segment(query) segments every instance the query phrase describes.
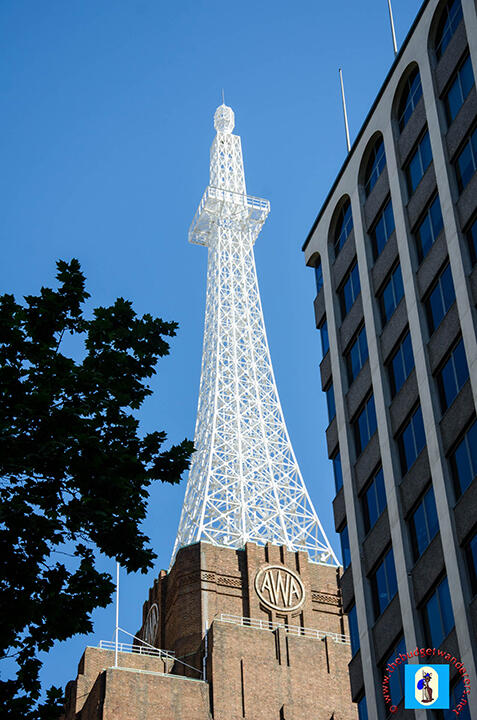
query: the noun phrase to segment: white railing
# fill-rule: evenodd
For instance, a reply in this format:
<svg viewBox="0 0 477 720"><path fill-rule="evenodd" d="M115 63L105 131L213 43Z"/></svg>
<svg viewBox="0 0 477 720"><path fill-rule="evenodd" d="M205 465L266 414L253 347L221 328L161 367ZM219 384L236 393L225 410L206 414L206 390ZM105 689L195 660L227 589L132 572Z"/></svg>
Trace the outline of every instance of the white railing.
<svg viewBox="0 0 477 720"><path fill-rule="evenodd" d="M340 643L350 645L350 638L346 635L317 629L311 628L306 628L299 626L261 620L226 614L221 614L219 621L226 623L236 624L254 629L273 631L279 628L283 629L290 634L321 640L328 637L336 643Z"/></svg>
<svg viewBox="0 0 477 720"><path fill-rule="evenodd" d="M168 651L167 652L160 649L128 643L119 642L118 645L118 651L122 652L153 656L158 657L175 659L174 658L175 653ZM99 643L99 648L111 650L115 650L116 646L115 641L101 640Z"/></svg>

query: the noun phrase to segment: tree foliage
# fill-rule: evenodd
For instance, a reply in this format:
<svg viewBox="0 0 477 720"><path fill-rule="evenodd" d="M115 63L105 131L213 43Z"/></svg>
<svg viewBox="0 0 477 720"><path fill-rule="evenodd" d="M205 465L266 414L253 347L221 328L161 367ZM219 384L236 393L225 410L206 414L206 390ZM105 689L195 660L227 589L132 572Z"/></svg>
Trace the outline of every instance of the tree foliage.
<svg viewBox="0 0 477 720"><path fill-rule="evenodd" d="M58 289L42 288L38 296L27 296L21 305L9 293L0 297L0 593L0 657L15 657L18 673L13 679L0 681L0 704L5 718L54 718L58 711L60 691L51 688L46 703L38 705L40 692L38 652L50 649L55 641L92 631L91 612L109 604L114 587L110 575L97 570L95 550L117 560L129 571L148 571L156 557L139 527L146 514L149 484L155 480L176 484L189 464L193 444L187 440L164 451L165 433L159 430L141 437L135 414L151 391L146 382L153 375L158 358L170 353L166 338L174 336L178 325L147 315L138 318L130 302L119 297L111 307L97 307L89 320L84 316L84 304L89 296L78 260L57 262ZM80 361L60 352L69 333L81 344ZM65 548L75 559L66 559Z"/></svg>

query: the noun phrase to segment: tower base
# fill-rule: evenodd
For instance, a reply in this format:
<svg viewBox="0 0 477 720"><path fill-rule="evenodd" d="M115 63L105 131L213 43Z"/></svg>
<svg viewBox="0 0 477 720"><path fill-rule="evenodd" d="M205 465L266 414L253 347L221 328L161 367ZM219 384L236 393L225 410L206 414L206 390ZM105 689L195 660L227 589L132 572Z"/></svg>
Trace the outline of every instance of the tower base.
<svg viewBox="0 0 477 720"><path fill-rule="evenodd" d="M346 619L342 612L338 583L340 569L309 562L307 554L272 545L262 547L249 543L241 551L201 542L179 550L170 572L161 571L143 608L143 623L137 635L149 644L136 643L131 652L119 652L118 667L114 667L114 651L88 647L80 663L76 680L68 684L66 712L62 720L157 720L328 720L357 720L357 711L351 700L348 671L351 656ZM155 655L151 646L165 650L167 655Z"/></svg>

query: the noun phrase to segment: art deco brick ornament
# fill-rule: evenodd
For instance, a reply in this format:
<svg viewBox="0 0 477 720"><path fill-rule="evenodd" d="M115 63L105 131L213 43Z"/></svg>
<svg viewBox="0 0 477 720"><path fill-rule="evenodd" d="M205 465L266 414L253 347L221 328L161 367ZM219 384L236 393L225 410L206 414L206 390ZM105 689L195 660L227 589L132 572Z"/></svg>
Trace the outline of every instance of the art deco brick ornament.
<svg viewBox="0 0 477 720"><path fill-rule="evenodd" d="M193 459L171 564L179 548L203 540L219 546L242 548L247 541L262 545L269 542L297 551L305 550L313 561L338 566L338 562L321 525L306 488L290 442L278 395L269 352L256 274L253 246L270 209L269 201L247 195L240 137L233 134L234 112L223 103L215 112L214 121L216 133L210 152L210 181L189 230L190 242L208 247L207 291L202 366Z"/></svg>

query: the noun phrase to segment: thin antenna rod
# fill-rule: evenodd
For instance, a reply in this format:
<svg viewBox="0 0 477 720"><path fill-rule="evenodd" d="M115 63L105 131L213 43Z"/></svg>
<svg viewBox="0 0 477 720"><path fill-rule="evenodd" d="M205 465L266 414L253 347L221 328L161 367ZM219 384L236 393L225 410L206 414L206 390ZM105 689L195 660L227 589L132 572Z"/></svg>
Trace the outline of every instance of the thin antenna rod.
<svg viewBox="0 0 477 720"><path fill-rule="evenodd" d="M224 89L222 89L222 104L225 105L224 94Z"/></svg>
<svg viewBox="0 0 477 720"><path fill-rule="evenodd" d="M118 650L119 628L119 568L120 570L119 561L116 564L116 619L115 642L115 662L114 667L118 667Z"/></svg>
<svg viewBox="0 0 477 720"><path fill-rule="evenodd" d="M394 53L396 56L398 51L397 46L396 37L394 23L392 8L391 4L391 0L388 0L388 5L389 13L391 28L394 51Z"/></svg>
<svg viewBox="0 0 477 720"><path fill-rule="evenodd" d="M339 67L339 72L341 88L342 100L343 109L346 135L347 151L349 152L351 148L349 130L348 122L346 105L344 89L342 71Z"/></svg>

